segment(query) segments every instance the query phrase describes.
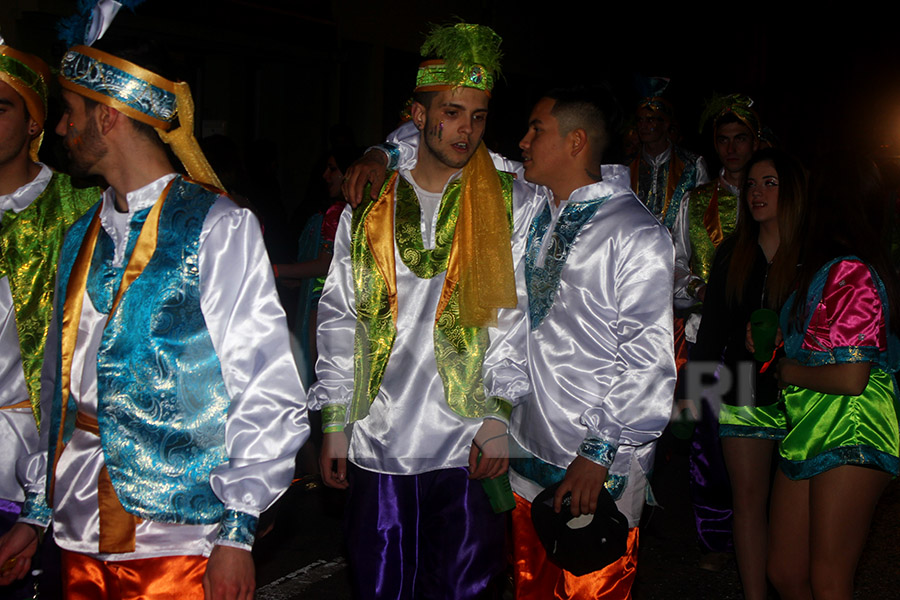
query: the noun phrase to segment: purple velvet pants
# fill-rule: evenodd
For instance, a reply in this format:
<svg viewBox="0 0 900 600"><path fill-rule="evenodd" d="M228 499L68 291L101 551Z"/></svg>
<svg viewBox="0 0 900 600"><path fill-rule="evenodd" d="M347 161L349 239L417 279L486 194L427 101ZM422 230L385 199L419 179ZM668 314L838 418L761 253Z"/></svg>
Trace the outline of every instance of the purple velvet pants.
<svg viewBox="0 0 900 600"><path fill-rule="evenodd" d="M416 475L387 475L364 470L350 465L350 489L345 526L355 599L436 599L459 600L492 597L494 580L505 566L505 516L493 512L480 482L469 480L466 468L445 469Z"/></svg>

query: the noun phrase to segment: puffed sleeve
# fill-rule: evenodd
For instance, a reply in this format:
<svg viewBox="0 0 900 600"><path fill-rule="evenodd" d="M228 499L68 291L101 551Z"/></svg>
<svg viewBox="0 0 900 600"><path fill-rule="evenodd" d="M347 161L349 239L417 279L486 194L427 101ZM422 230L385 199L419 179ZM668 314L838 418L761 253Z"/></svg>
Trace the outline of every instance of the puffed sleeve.
<svg viewBox="0 0 900 600"><path fill-rule="evenodd" d="M490 416L500 419L508 423L509 413L531 390L528 374L526 352L528 299L524 273L524 260L528 229L535 210L534 188L515 181L514 188L512 248L518 301L516 308L499 310L498 327L489 329L491 343L485 355L483 368L486 398L491 399L489 407L499 405Z"/></svg>
<svg viewBox="0 0 900 600"><path fill-rule="evenodd" d="M886 347L885 309L871 271L866 264L858 260L841 260L830 267L822 292L820 300L814 309L804 336L803 349L816 352L829 352L833 363L874 361Z"/></svg>
<svg viewBox="0 0 900 600"><path fill-rule="evenodd" d="M341 216L335 239L334 254L325 283L323 293L318 305L317 334L318 357L316 365L317 380L310 389L310 409L322 411L322 428L325 433L342 431L345 425L346 412L353 395L354 350L355 332L357 318L353 285L350 247L352 210L347 206Z"/></svg>
<svg viewBox="0 0 900 600"><path fill-rule="evenodd" d="M258 515L272 504L289 486L293 475L295 454L309 435L305 394L291 353L285 315L276 292L273 273L263 242L259 222L251 212L237 207L227 199L221 197L207 215L200 241L199 260L202 311L221 366L224 382L231 401L226 422L225 441L228 461L214 469L210 477L211 488L226 507L216 543L248 549L252 546Z"/></svg>
<svg viewBox="0 0 900 600"><path fill-rule="evenodd" d="M45 347L41 373L41 392L40 396L41 422L38 445L31 453L20 457L16 466L17 477L22 484L25 491L25 502L19 517L19 521L47 528L50 522L52 513L47 501L46 494L47 455L49 444L50 416L57 372L56 361L58 342L58 334L56 306L50 322ZM54 298L58 297L54 291Z"/></svg>
<svg viewBox="0 0 900 600"><path fill-rule="evenodd" d="M672 236L675 249L674 286L674 306L680 309L689 308L700 301L695 295L697 286L704 283L702 279L692 274L690 264L692 252L689 234L689 215L690 191L683 198L672 231Z"/></svg>
<svg viewBox="0 0 900 600"><path fill-rule="evenodd" d="M676 374L674 361L672 293L674 250L669 235L657 221L651 226L642 227L620 241L621 248L615 257L614 296L618 304L614 334L616 339L615 354L616 371L604 396L597 405L584 411L581 420L588 430L588 434L577 453L606 466L610 466L620 446L640 446L651 442L660 436L670 416Z"/></svg>

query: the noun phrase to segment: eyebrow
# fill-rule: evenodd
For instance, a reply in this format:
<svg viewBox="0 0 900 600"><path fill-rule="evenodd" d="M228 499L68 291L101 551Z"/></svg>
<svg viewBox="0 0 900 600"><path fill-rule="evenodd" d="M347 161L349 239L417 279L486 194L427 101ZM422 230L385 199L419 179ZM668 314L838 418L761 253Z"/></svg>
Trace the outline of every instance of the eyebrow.
<svg viewBox="0 0 900 600"><path fill-rule="evenodd" d="M10 100L4 98L0 98L0 105L11 106L9 107L13 106L13 102Z"/></svg>
<svg viewBox="0 0 900 600"><path fill-rule="evenodd" d="M449 107L450 108L454 108L460 110L467 110L467 107L460 104L448 101L440 105L441 108ZM472 110L473 113L484 112L488 112L488 108L479 108Z"/></svg>

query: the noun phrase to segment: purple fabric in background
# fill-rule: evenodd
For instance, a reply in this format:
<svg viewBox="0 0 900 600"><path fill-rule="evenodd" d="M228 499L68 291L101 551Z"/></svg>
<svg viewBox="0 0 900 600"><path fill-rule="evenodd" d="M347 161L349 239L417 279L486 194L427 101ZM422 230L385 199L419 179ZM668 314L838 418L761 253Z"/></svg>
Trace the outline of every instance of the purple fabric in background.
<svg viewBox="0 0 900 600"><path fill-rule="evenodd" d="M0 499L0 533L4 533L11 528L12 524L16 522L21 511L22 503L3 499Z"/></svg>
<svg viewBox="0 0 900 600"><path fill-rule="evenodd" d="M732 504L730 483L718 434L718 420L711 410L708 402L703 401L701 417L696 424L692 438L689 458L690 490L698 538L702 552L733 552L732 527Z"/></svg>
<svg viewBox="0 0 900 600"><path fill-rule="evenodd" d="M417 475L387 475L364 470L351 465L349 495L345 526L355 598L400 600L418 598L458 600L492 597L493 581L505 567L505 514L495 515L479 481L469 480L467 468L446 469Z"/></svg>

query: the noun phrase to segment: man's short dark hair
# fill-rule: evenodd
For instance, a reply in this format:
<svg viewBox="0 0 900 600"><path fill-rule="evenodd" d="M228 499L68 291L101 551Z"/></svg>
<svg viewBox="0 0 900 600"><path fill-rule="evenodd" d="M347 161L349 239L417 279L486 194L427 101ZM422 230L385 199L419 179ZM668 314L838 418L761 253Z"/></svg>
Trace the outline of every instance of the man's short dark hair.
<svg viewBox="0 0 900 600"><path fill-rule="evenodd" d="M601 164L611 143L618 139L622 123L621 109L613 93L605 86L580 86L571 88L556 88L543 96L555 101L551 113L558 121L560 135L564 136L575 129L582 129L586 132L592 153L592 163Z"/></svg>
<svg viewBox="0 0 900 600"><path fill-rule="evenodd" d="M426 109L430 109L432 102L439 92L433 91L421 91L419 92L415 92L413 96L414 101L418 103L423 105Z"/></svg>
<svg viewBox="0 0 900 600"><path fill-rule="evenodd" d="M729 111L717 117L714 122L714 126L713 130L715 135L720 127L732 123L737 123L746 127L755 135L757 134L743 121L733 112Z"/></svg>

